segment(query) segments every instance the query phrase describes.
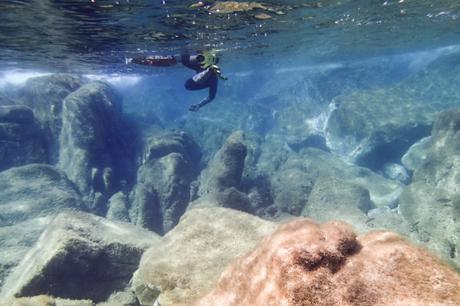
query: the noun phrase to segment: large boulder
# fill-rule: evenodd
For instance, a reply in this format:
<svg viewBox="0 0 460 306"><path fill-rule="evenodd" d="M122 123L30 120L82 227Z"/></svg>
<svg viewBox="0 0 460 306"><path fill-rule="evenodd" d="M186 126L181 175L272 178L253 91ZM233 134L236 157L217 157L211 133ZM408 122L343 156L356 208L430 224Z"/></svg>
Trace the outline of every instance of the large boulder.
<svg viewBox="0 0 460 306"><path fill-rule="evenodd" d="M149 249L143 256L133 284L133 288L141 304L147 306L151 306L157 298L160 305L165 306L177 303L189 302L210 290L227 264L235 257L243 254L253 249L262 238L274 230L275 224L245 213L230 209L222 208L195 208L186 212L177 226L163 237L160 246Z"/></svg>
<svg viewBox="0 0 460 306"><path fill-rule="evenodd" d="M440 114L436 121L426 154L421 163L415 170L413 176L413 181L402 194L400 206L402 214L408 219L421 241L425 242L427 246L439 253L446 259L452 261L460 268L460 225L458 221L460 217L460 192L458 188L460 181L460 109L457 108Z"/></svg>
<svg viewBox="0 0 460 306"><path fill-rule="evenodd" d="M254 251L238 258L224 271L214 289L204 297L190 305L202 306L209 305L233 306L240 305L326 305L456 305L460 303L460 275L455 272L422 249L409 243L396 234L389 232L375 232L357 237L349 225L335 221L320 225L308 220L298 220L281 226L272 234L264 239Z"/></svg>
<svg viewBox="0 0 460 306"><path fill-rule="evenodd" d="M14 224L15 225L4 226L0 227L0 289L3 285L4 281L14 268L17 266L27 253L33 246L39 238L41 234L47 227L52 220L53 216L47 217L38 217Z"/></svg>
<svg viewBox="0 0 460 306"><path fill-rule="evenodd" d="M48 150L45 135L35 120L33 111L29 107L16 105L10 105L6 106L0 106L0 171L16 166L19 166L31 163L48 163Z"/></svg>
<svg viewBox="0 0 460 306"><path fill-rule="evenodd" d="M72 300L56 298L50 296L44 295L39 296L19 298L10 298L0 299L0 305L9 306L94 306L93 302L89 300ZM118 305L110 305L113 306L120 306Z"/></svg>
<svg viewBox="0 0 460 306"><path fill-rule="evenodd" d="M369 191L364 187L348 181L334 177L319 177L315 182L301 215L307 217L311 218L318 222L326 222L332 220L341 220L353 225L354 230L360 233L376 229L396 231L401 234L414 239L417 241L417 237L413 236L409 224L396 210L385 207L376 208L370 197Z"/></svg>
<svg viewBox="0 0 460 306"><path fill-rule="evenodd" d="M221 148L215 155L206 168L200 175L198 195L201 196L216 192L221 192L228 188L232 187L236 188L240 187L247 150L244 140L244 135L242 131L238 131L231 134Z"/></svg>
<svg viewBox="0 0 460 306"><path fill-rule="evenodd" d="M32 296L44 294L63 298L78 299L90 299L97 302L106 300L112 292L122 290L128 285L133 273L137 269L141 255L148 248L158 243L158 236L152 233L129 224L109 221L103 218L84 213L63 213L57 216L40 238L36 244L27 254L7 279L1 293L2 297L14 297Z"/></svg>
<svg viewBox="0 0 460 306"><path fill-rule="evenodd" d="M348 160L375 170L381 169L382 165L387 162L398 162L402 156L413 143L422 138L428 136L430 131L435 109L420 102L401 90L394 92L382 89L367 91L359 91L338 97L334 101L336 108L332 113L328 121L327 130L328 142L333 152L345 156Z"/></svg>
<svg viewBox="0 0 460 306"><path fill-rule="evenodd" d="M64 99L62 113L62 128L60 136L60 146L58 166L66 172L68 176L75 184L83 195L88 197L90 206L96 213L104 213L104 203L98 207L99 202L105 202L119 187L120 182L124 175L125 149L120 138L121 106L120 96L107 84L100 82L93 82L84 85Z"/></svg>
<svg viewBox="0 0 460 306"><path fill-rule="evenodd" d="M17 98L19 102L33 109L35 115L39 124L45 133L47 146L49 149L49 161L54 164L58 161L59 137L62 126L62 118L63 102L66 96L80 88L84 83L83 78L65 74L53 74L29 79L19 93Z"/></svg>
<svg viewBox="0 0 460 306"><path fill-rule="evenodd" d="M63 210L79 210L83 208L80 196L78 192L63 172L52 166L37 164L33 164L24 166L12 168L0 173L0 205L1 209L0 218L0 226L10 226L20 222L38 217L42 217L57 214Z"/></svg>
<svg viewBox="0 0 460 306"><path fill-rule="evenodd" d="M25 166L10 169L0 173L0 274L0 287L5 278L20 261L37 240L50 222L52 217L65 210L79 210L84 208L78 192L67 178L64 173L49 165L32 164Z"/></svg>
<svg viewBox="0 0 460 306"><path fill-rule="evenodd" d="M355 90L335 98L334 102L337 108L330 116L326 130L328 141L332 150L361 165L375 169L379 169L386 162L398 162L410 146L420 139L429 135L437 112L445 110L460 104L460 95L457 88L460 84L458 64L459 54L454 52L450 55L441 57L420 71L404 79L397 84L389 87L363 90Z"/></svg>
<svg viewBox="0 0 460 306"><path fill-rule="evenodd" d="M315 148L304 149L297 153L293 151L286 155L286 159L280 162L278 167L273 169L271 165L262 159L258 160L260 164L259 171L263 172L266 171L270 178L274 200L274 206L269 209L270 211L273 207L277 212L285 212L294 215L300 215L308 200L317 179L323 177L346 182L359 186L365 189L369 192L369 196L374 205L378 207L393 207L397 204L398 198L403 189L400 183L388 180L368 169L348 164L332 154ZM262 158L272 160L275 158L266 153ZM263 149L270 150L270 146Z"/></svg>
<svg viewBox="0 0 460 306"><path fill-rule="evenodd" d="M201 154L198 147L190 136L183 131L175 130L165 130L146 139L141 164L138 170L137 183L131 196L132 202L130 210L130 218L133 223L155 231L162 234L168 231L176 225L179 219L186 209L190 199L190 184L196 178Z"/></svg>

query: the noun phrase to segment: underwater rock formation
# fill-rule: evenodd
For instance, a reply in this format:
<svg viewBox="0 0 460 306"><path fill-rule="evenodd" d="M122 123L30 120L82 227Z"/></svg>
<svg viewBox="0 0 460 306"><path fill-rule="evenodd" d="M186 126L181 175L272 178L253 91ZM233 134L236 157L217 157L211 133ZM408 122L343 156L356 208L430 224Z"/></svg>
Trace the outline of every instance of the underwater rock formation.
<svg viewBox="0 0 460 306"><path fill-rule="evenodd" d="M422 249L413 245L392 232L373 232L366 235L357 237L346 223L334 221L319 226L310 220L298 220L281 226L273 233L264 239L257 249L246 255L239 257L224 271L214 289L202 299L190 304L195 306L266 305L389 305L456 305L460 303L460 276L452 270Z"/></svg>
<svg viewBox="0 0 460 306"><path fill-rule="evenodd" d="M126 222L130 222L128 207L129 209L129 199L127 195L122 192L118 192L115 194L109 199L108 204L108 210L106 216L107 219L112 220L116 220Z"/></svg>
<svg viewBox="0 0 460 306"><path fill-rule="evenodd" d="M39 217L55 215L64 210L81 210L83 207L79 193L74 187L63 172L52 166L37 164L32 164L24 166L12 168L0 173L0 226L9 226L27 220Z"/></svg>
<svg viewBox="0 0 460 306"><path fill-rule="evenodd" d="M33 111L29 107L16 105L9 105L7 106L0 106L0 171L10 168L14 166L19 166L31 163L48 163L48 152L45 135L35 120Z"/></svg>
<svg viewBox="0 0 460 306"><path fill-rule="evenodd" d="M456 87L460 85L460 79L458 75L458 54L453 54L439 58L420 71L404 79L394 86L365 90L358 90L338 96L333 100L337 107L328 120L327 137L333 152L345 156L352 161L375 170L380 170L382 165L387 162L398 162L409 147L423 137L429 136L436 112L448 109L460 104L460 96Z"/></svg>
<svg viewBox="0 0 460 306"><path fill-rule="evenodd" d="M276 168L273 167L275 157L272 154L280 154L274 149L271 155L270 152L271 145L263 149L267 152L262 154L259 160L259 172L266 172L270 178L272 189L274 196L274 208L280 212L286 212L293 215L300 215L305 205L316 181L320 177L328 177L351 183L369 190L370 200L378 207L393 207L397 201L402 189L401 184L384 178L368 169L348 164L344 162L332 154L321 150L312 148L304 149L297 153L293 152L287 152L284 156L285 160L281 160ZM324 191L328 193L329 189Z"/></svg>
<svg viewBox="0 0 460 306"><path fill-rule="evenodd" d="M59 154L59 136L61 132L62 124L62 116L63 102L66 96L80 88L85 82L82 78L66 74L53 74L53 75L38 77L29 79L16 96L18 103L28 106L32 109L46 137L46 141L49 155L48 158L49 162L53 164L57 163Z"/></svg>
<svg viewBox="0 0 460 306"><path fill-rule="evenodd" d="M244 135L242 131L238 131L231 134L221 148L215 155L208 165L206 169L202 171L199 181L199 188L198 195L202 196L209 193L220 192L232 187L236 188L240 187L242 175L244 167L244 163L247 153L247 149L244 143Z"/></svg>
<svg viewBox="0 0 460 306"><path fill-rule="evenodd" d="M403 165L407 170L413 171L419 167L426 159L428 151L431 145L431 136L423 138L411 146L401 159Z"/></svg>
<svg viewBox="0 0 460 306"><path fill-rule="evenodd" d="M246 194L240 191L241 187L243 170L244 170L245 160L247 153L247 148L244 139L244 135L242 131L238 131L231 134L221 148L217 152L207 166L201 173L198 182L198 190L196 196L200 197L189 205L189 207L207 207L214 206L232 208L249 212L251 207L249 199Z"/></svg>
<svg viewBox="0 0 460 306"><path fill-rule="evenodd" d="M353 229L359 233L367 232L371 230L379 229L384 230L390 229L411 238L418 240L412 236L410 227L408 223L401 215L387 207L376 208L373 202L370 200L369 191L365 188L357 184L333 177L319 177L315 182L306 204L301 215L305 217L311 218L318 222L326 222L330 220L337 220L344 221L353 225Z"/></svg>
<svg viewBox="0 0 460 306"><path fill-rule="evenodd" d="M84 85L66 97L63 103L62 118L62 130L60 136L59 167L65 171L70 179L75 183L82 195L89 196L89 205L92 210L98 213L103 213L104 207L97 207L98 200L104 202L108 199L115 190L121 178L120 164L124 150L120 140L120 133L121 101L117 93L107 84L100 82L92 82Z"/></svg>
<svg viewBox="0 0 460 306"><path fill-rule="evenodd" d="M151 306L157 297L160 305L166 306L176 303L190 302L210 290L227 264L235 257L243 254L253 249L260 240L275 229L275 224L245 213L230 209L220 208L194 208L186 212L177 226L163 237L159 245L148 250L142 257L139 269L135 275L133 288L142 306Z"/></svg>
<svg viewBox="0 0 460 306"><path fill-rule="evenodd" d="M9 306L94 306L93 302L89 300L72 300L56 298L45 295L41 295L39 296L19 298L10 298L0 299L0 305Z"/></svg>
<svg viewBox="0 0 460 306"><path fill-rule="evenodd" d="M79 210L84 209L79 193L63 172L50 165L31 164L25 166L12 168L0 173L0 281L0 286L13 267L18 264L28 250L32 247L51 220L53 216L65 210Z"/></svg>
<svg viewBox="0 0 460 306"><path fill-rule="evenodd" d="M415 169L412 182L404 191L401 197L400 205L401 213L410 223L422 242L447 260L450 260L460 268L460 192L458 188L460 180L460 108L452 110L442 112L436 120L423 162Z"/></svg>
<svg viewBox="0 0 460 306"><path fill-rule="evenodd" d="M133 223L163 234L176 225L180 217L185 211L190 199L190 185L197 175L200 157L200 150L191 137L183 131L175 130L165 130L154 136L149 137L146 141L141 165L137 175L137 183L131 196L132 204L130 211L130 218Z"/></svg>
<svg viewBox="0 0 460 306"><path fill-rule="evenodd" d="M327 137L333 151L362 166L368 167L378 171L385 162L397 162L412 144L420 139L429 135L433 118L434 109L401 92L392 93L391 91L375 90L377 91L357 91L347 95L337 97L334 102L337 106L329 118L327 129Z"/></svg>
<svg viewBox="0 0 460 306"><path fill-rule="evenodd" d="M319 177L316 181L308 198L307 203L304 208L301 215L307 217L311 218L318 222L325 222L329 220L334 220L338 219L349 222L355 227L364 225L368 219L367 214L370 209L374 208L374 205L370 199L369 191L361 186L331 177Z"/></svg>
<svg viewBox="0 0 460 306"><path fill-rule="evenodd" d="M138 266L141 255L148 248L158 243L158 236L152 233L125 223L113 222L87 213L62 213L52 222L36 244L23 259L22 261L8 277L0 295L6 297L14 296L19 297L46 294L58 297L74 299L90 299L96 301L103 301L108 298L111 293L125 288Z"/></svg>

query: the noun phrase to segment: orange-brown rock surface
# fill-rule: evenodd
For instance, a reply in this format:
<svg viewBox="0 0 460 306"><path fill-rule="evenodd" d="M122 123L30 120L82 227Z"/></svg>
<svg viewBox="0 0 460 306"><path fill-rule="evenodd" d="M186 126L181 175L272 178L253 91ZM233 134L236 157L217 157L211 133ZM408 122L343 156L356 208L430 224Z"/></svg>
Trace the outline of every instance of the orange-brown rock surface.
<svg viewBox="0 0 460 306"><path fill-rule="evenodd" d="M215 305L224 306L249 305L253 306L324 305L402 305L431 305L460 305L460 276L421 248L413 245L394 233L388 232L375 232L357 237L347 224L335 221L319 225L309 220L297 220L281 226L271 235L265 238L257 249L246 255L238 258L224 271L215 287L209 294L192 305L198 306Z"/></svg>

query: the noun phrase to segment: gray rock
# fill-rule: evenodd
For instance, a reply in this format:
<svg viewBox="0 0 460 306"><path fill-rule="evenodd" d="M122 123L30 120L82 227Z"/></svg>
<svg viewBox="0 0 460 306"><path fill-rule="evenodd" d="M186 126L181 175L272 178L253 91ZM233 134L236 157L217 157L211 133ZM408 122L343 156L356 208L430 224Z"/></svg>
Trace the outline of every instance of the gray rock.
<svg viewBox="0 0 460 306"><path fill-rule="evenodd" d="M94 306L93 302L89 300L74 300L55 298L50 296L44 295L39 296L18 298L10 298L0 299L0 305L11 306Z"/></svg>
<svg viewBox="0 0 460 306"><path fill-rule="evenodd" d="M37 164L32 164L26 166L18 167L7 170L0 173L0 226L10 226L20 222L38 217L42 217L57 214L63 210L79 210L83 208L82 202L79 194L63 172L58 170L53 166Z"/></svg>
<svg viewBox="0 0 460 306"><path fill-rule="evenodd" d="M238 189L240 187L244 166L244 162L246 157L247 151L246 145L244 143L244 136L243 132L239 131L230 135L220 150L215 155L208 165L206 169L202 171L199 181L200 181L198 194L202 196L210 193L223 191L228 188L233 187Z"/></svg>
<svg viewBox="0 0 460 306"><path fill-rule="evenodd" d="M429 135L433 118L434 110L426 105L419 103L406 95L399 96L400 92L390 94L386 91L357 92L336 98L337 109L330 116L327 128L327 140L333 152L346 157L350 161L378 171L385 162L398 161L411 145L420 139Z"/></svg>
<svg viewBox="0 0 460 306"><path fill-rule="evenodd" d="M127 291L113 293L106 302L99 303L95 306L138 306L140 305L134 293L135 292L133 292L129 290L125 290Z"/></svg>
<svg viewBox="0 0 460 306"><path fill-rule="evenodd" d="M420 139L418 142L417 142L411 146L401 159L403 166L411 171L413 171L421 165L426 160L428 151L431 145L431 136Z"/></svg>
<svg viewBox="0 0 460 306"><path fill-rule="evenodd" d="M10 105L6 106L0 106L0 122L6 122L22 124L29 124L35 120L33 111L29 107L17 105Z"/></svg>
<svg viewBox="0 0 460 306"><path fill-rule="evenodd" d="M35 115L46 136L47 146L49 149L49 160L53 165L58 161L59 137L62 126L62 116L63 102L66 96L73 92L82 86L84 82L81 78L65 74L54 74L52 75L39 77L28 80L19 94L18 100L23 104L33 109Z"/></svg>
<svg viewBox="0 0 460 306"><path fill-rule="evenodd" d="M157 300L161 306L166 306L176 303L185 303L190 302L209 291L227 265L232 259L253 249L262 238L275 230L276 224L245 213L230 209L222 208L195 208L187 211L177 226L163 237L159 246L150 248L142 257L140 265L133 282L133 288L142 306L150 306Z"/></svg>
<svg viewBox="0 0 460 306"><path fill-rule="evenodd" d="M411 177L407 170L402 165L394 163L385 163L382 168L383 175L388 178L394 180L398 181L403 184L407 185L410 181Z"/></svg>
<svg viewBox="0 0 460 306"><path fill-rule="evenodd" d="M107 213L106 218L110 220L116 220L126 222L130 222L129 215L128 206L129 208L129 200L127 195L122 192L118 192L111 197L108 202L108 209Z"/></svg>
<svg viewBox="0 0 460 306"><path fill-rule="evenodd" d="M249 212L252 210L250 198L244 193L239 191L236 188L232 187L224 190L224 191L207 194L190 203L189 208L219 207L230 208L242 211Z"/></svg>
<svg viewBox="0 0 460 306"><path fill-rule="evenodd" d="M16 166L19 166L31 163L48 163L48 151L45 136L43 132L35 121L33 112L30 108L23 106L12 105L10 106L0 106L0 171Z"/></svg>
<svg viewBox="0 0 460 306"><path fill-rule="evenodd" d="M125 223L113 222L87 213L62 213L52 222L36 244L8 277L1 293L1 297L17 297L47 294L63 298L78 299L90 299L97 302L106 300L114 291L123 290L128 284L139 263L140 258L144 250L158 242L158 236L152 233Z"/></svg>
<svg viewBox="0 0 460 306"><path fill-rule="evenodd" d="M53 216L47 217L38 217L14 224L14 225L0 227L0 288L2 287L5 279L24 257L29 250L30 250L51 221L52 221Z"/></svg>
<svg viewBox="0 0 460 306"><path fill-rule="evenodd" d="M59 167L65 171L70 179L75 183L81 193L86 196L99 192L108 199L113 192L114 187L121 179L122 174L119 163L122 159L120 155L123 150L121 143L119 130L121 113L121 103L120 98L110 86L101 82L95 82L84 85L64 99L62 114L62 130L60 136Z"/></svg>
<svg viewBox="0 0 460 306"><path fill-rule="evenodd" d="M376 207L371 200L369 190L357 181L349 180L349 177L341 178L330 176L319 176L315 181L312 190L308 196L308 200L301 213L301 216L308 217L320 222L327 222L333 220L340 220L352 224L355 230L362 233L372 230L391 230L399 233L418 242L417 236L412 235L409 223L400 215L395 210L391 210L386 206ZM277 219L281 219L286 217L281 214Z"/></svg>
<svg viewBox="0 0 460 306"><path fill-rule="evenodd" d="M275 207L282 212L286 212L295 215L299 215L307 202L310 194L317 179L321 177L330 177L365 188L369 193L371 201L378 207L391 206L398 201L399 196L402 191L402 185L398 183L384 178L368 169L348 164L332 154L318 149L311 148L302 150L298 153L290 152L285 162L273 171L271 167L265 168L266 162L260 159L259 171L266 172L271 179L271 183ZM268 154L263 158L272 158ZM263 150L270 150L269 146Z"/></svg>
<svg viewBox="0 0 460 306"><path fill-rule="evenodd" d="M419 239L445 259L452 262L460 268L460 211L459 207L460 199L460 192L458 187L460 183L460 109L453 110L442 112L438 117L434 126L429 148L423 162L415 169L412 183L406 188L401 197L400 204L400 211L410 222Z"/></svg>
<svg viewBox="0 0 460 306"><path fill-rule="evenodd" d="M191 137L182 131L174 130L166 130L146 140L142 162L137 175L137 183L131 196L132 202L130 210L130 218L133 223L155 231L159 233L165 233L177 224L180 217L185 211L190 199L190 185L197 175L200 156L199 149Z"/></svg>
<svg viewBox="0 0 460 306"><path fill-rule="evenodd" d="M49 165L33 164L10 169L0 173L0 287L4 279L19 262L36 241L49 223L51 218L64 210L78 210L83 208L79 193L75 189L64 173Z"/></svg>
<svg viewBox="0 0 460 306"><path fill-rule="evenodd" d="M333 152L347 156L350 160L379 171L385 162L398 162L409 147L423 137L429 136L432 125L438 112L457 106L460 101L460 95L457 89L460 84L460 79L458 75L458 53L454 52L449 55L441 57L423 69L407 77L395 85L379 88L364 90L355 90L339 96L334 99L338 107L332 114L328 123L327 134L328 142Z"/></svg>
<svg viewBox="0 0 460 306"><path fill-rule="evenodd" d="M332 177L319 177L316 181L308 198L308 201L303 210L301 215L307 217L311 218L318 222L326 222L332 220L340 220L348 222L353 225L355 229L361 232L367 229L366 223L368 219L367 214L370 209L374 208L374 205L370 199L369 191L361 186Z"/></svg>

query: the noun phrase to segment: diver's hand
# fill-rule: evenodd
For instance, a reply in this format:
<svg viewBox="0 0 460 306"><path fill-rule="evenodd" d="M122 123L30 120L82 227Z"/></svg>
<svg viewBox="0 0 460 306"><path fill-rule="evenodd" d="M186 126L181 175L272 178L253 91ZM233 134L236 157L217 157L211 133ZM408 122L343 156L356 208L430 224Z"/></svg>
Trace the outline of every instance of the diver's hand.
<svg viewBox="0 0 460 306"><path fill-rule="evenodd" d="M224 80L228 80L228 78L223 76L222 75L222 74L220 69L221 68L216 65L212 65L208 68L211 70L221 79Z"/></svg>
<svg viewBox="0 0 460 306"><path fill-rule="evenodd" d="M196 112L199 110L200 106L199 104L194 104L189 107L189 111Z"/></svg>

